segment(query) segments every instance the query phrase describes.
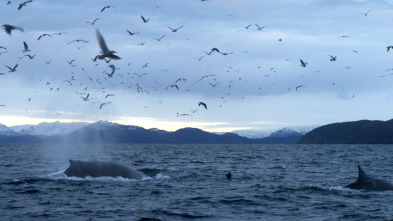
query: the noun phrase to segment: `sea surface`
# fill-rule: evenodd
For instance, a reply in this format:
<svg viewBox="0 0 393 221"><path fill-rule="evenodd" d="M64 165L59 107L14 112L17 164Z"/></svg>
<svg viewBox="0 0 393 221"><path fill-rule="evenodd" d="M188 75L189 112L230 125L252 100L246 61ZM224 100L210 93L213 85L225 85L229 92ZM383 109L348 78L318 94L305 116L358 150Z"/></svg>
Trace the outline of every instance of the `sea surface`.
<svg viewBox="0 0 393 221"><path fill-rule="evenodd" d="M50 144L1 144L0 149L0 220L189 220L378 220L393 220L393 191L375 191L353 190L342 187L357 180L357 164L361 164L368 175L393 182L393 145L383 145L174 145L165 144L83 145ZM84 178L66 177L63 172L69 165L69 159L115 161L136 169L144 174L144 178L138 181L129 179L104 177L96 178ZM225 177L229 171L232 175L232 180Z"/></svg>

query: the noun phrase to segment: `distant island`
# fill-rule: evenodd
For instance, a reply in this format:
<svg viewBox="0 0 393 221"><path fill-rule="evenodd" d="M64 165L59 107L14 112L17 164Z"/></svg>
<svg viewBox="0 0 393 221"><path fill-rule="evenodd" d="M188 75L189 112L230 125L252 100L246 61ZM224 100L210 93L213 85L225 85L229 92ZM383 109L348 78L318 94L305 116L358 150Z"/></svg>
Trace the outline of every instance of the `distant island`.
<svg viewBox="0 0 393 221"><path fill-rule="evenodd" d="M363 120L350 122L334 123L319 127L307 133L299 139L299 144L393 144L393 119L387 121L369 120Z"/></svg>

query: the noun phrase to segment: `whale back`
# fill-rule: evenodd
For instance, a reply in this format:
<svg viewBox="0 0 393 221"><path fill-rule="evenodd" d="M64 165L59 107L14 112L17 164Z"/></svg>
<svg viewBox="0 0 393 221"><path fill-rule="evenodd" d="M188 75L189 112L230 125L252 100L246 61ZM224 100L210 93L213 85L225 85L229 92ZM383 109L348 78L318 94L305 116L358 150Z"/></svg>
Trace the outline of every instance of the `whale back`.
<svg viewBox="0 0 393 221"><path fill-rule="evenodd" d="M344 187L347 187L353 189L373 190L376 191L393 190L393 184L387 181L370 177L369 177L361 167L362 166L358 165L358 177L356 181Z"/></svg>
<svg viewBox="0 0 393 221"><path fill-rule="evenodd" d="M111 177L120 177L139 180L143 178L140 173L135 170L118 163L113 162L99 161L90 161L70 160L70 165L68 169L64 172L67 176L72 177L79 177L83 178L88 176L93 177L100 177L104 176Z"/></svg>

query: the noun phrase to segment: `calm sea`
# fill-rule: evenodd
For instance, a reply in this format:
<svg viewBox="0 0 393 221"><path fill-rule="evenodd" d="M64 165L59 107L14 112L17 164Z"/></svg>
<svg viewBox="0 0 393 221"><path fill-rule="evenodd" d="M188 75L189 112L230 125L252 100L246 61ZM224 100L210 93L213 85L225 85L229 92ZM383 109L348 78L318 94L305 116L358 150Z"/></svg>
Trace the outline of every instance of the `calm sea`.
<svg viewBox="0 0 393 221"><path fill-rule="evenodd" d="M380 192L352 190L342 187L357 179L357 164L361 164L369 175L393 182L393 146L373 145L167 145L135 145L39 145L0 145L0 220L201 220L368 220L372 219L389 220L393 219L393 191ZM108 160L118 162L143 172L145 177L140 181L117 178L68 178L62 173L69 165L68 159L93 160ZM225 175L232 172L232 179L228 180Z"/></svg>

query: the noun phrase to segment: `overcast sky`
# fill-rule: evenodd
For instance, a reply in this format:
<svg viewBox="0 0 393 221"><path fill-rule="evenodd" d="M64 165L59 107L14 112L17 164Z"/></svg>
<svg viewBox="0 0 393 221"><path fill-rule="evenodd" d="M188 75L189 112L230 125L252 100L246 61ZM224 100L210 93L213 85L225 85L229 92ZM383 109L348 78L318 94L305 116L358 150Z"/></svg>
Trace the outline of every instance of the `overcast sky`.
<svg viewBox="0 0 393 221"><path fill-rule="evenodd" d="M24 124L34 124L45 121L93 121L104 120L149 128L158 128L172 131L184 127L195 127L210 131L229 131L241 129L275 129L291 126L321 125L330 123L365 119L376 120L388 120L393 116L393 49L387 53L387 46L393 45L393 1L373 0L284 0L266 1L244 0L149 0L115 1L91 0L75 1L34 0L17 10L21 1L0 0L0 20L6 24L23 28L24 32L14 29L10 36L2 29L0 33L0 93L0 122L8 126ZM115 51L120 60L103 61L91 59L101 53L96 36L96 28L100 31L109 49ZM28 44L30 52L24 52L23 41ZM111 63L117 69L110 77ZM13 68L17 64L16 72L11 72L6 66ZM300 59L307 63L306 67L301 66ZM204 102L208 107L199 106L198 102ZM210 54L212 48L217 48L221 53L215 51ZM84 40L89 42L71 42L74 40ZM169 28L180 28L175 33ZM144 24L141 15L149 21ZM27 55L35 56L32 60ZM126 30L136 34L130 35Z"/></svg>

